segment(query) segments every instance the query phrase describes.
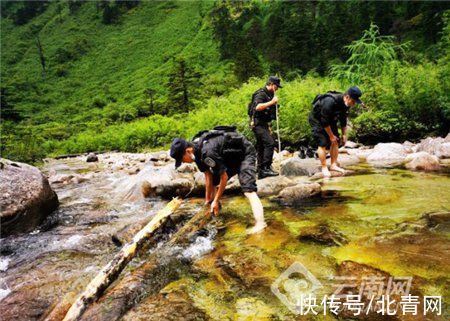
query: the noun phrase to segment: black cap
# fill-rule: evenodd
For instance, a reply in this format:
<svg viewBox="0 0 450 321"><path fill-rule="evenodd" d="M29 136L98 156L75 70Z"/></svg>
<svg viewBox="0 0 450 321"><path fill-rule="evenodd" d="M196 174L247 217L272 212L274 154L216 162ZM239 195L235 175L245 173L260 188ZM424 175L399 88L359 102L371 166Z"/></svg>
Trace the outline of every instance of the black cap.
<svg viewBox="0 0 450 321"><path fill-rule="evenodd" d="M362 101L360 99L360 98L362 95L362 93L360 89L356 86L353 86L349 88L346 93L354 100L355 100L356 103L361 104L362 104Z"/></svg>
<svg viewBox="0 0 450 321"><path fill-rule="evenodd" d="M281 83L281 81L279 77L274 76L270 76L268 80L268 83L271 83L277 85L277 87L282 88Z"/></svg>
<svg viewBox="0 0 450 321"><path fill-rule="evenodd" d="M181 165L183 156L185 152L186 149L189 145L187 141L181 138L175 138L172 142L172 144L170 150L170 156L175 159L175 168L177 168Z"/></svg>

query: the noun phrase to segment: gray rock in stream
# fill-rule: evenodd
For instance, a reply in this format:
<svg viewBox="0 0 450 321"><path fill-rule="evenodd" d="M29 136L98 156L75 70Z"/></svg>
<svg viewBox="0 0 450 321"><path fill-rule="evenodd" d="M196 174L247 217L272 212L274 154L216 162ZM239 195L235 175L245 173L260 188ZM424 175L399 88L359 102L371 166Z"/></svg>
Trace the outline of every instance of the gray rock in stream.
<svg viewBox="0 0 450 321"><path fill-rule="evenodd" d="M418 153L409 154L405 159L405 163L406 161L405 168L415 170L434 171L439 170L441 167L439 163L439 158L426 152L416 152Z"/></svg>
<svg viewBox="0 0 450 321"><path fill-rule="evenodd" d="M424 139L417 145L416 150L418 152L426 152L439 158L450 158L450 132L446 138L438 137L434 138L430 137Z"/></svg>
<svg viewBox="0 0 450 321"><path fill-rule="evenodd" d="M286 187L280 192L275 200L282 204L287 205L292 205L306 198L312 197L319 194L321 191L321 186L317 183L300 183L293 186Z"/></svg>
<svg viewBox="0 0 450 321"><path fill-rule="evenodd" d="M99 161L98 156L94 153L90 153L87 155L86 162L97 162Z"/></svg>
<svg viewBox="0 0 450 321"><path fill-rule="evenodd" d="M414 152L410 148L398 143L380 143L375 146L373 151L367 157L367 162L373 165L381 167L387 167L399 165L403 162L408 153Z"/></svg>
<svg viewBox="0 0 450 321"><path fill-rule="evenodd" d="M320 165L320 161L313 158L309 158L303 159L297 157L293 157L281 163L281 175L288 176L312 176L317 173L321 172ZM344 167L358 164L360 162L360 158L356 155L352 155L340 154L338 160L339 165ZM328 165L329 164L330 160L327 160Z"/></svg>
<svg viewBox="0 0 450 321"><path fill-rule="evenodd" d="M14 233L29 232L33 230L53 211L58 207L59 203L56 193L52 190L46 177L35 167L22 163L14 162L4 159L0 159L1 164L0 175L0 203L1 211L0 215L1 227L1 236L3 237Z"/></svg>
<svg viewBox="0 0 450 321"><path fill-rule="evenodd" d="M262 197L277 194L285 188L289 186L292 186L296 184L296 182L286 177L282 176L278 176L276 177L268 177L257 181L257 183L258 189L257 194Z"/></svg>
<svg viewBox="0 0 450 321"><path fill-rule="evenodd" d="M302 159L297 157L293 157L287 160L286 160L281 163L281 169L280 174L286 176L311 176L320 171L319 161L313 158Z"/></svg>

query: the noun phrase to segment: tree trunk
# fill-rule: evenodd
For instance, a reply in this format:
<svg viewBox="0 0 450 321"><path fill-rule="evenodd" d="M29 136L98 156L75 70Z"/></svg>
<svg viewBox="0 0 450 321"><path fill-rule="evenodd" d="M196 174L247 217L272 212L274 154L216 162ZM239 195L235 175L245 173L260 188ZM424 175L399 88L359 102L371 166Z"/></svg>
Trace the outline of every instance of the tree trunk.
<svg viewBox="0 0 450 321"><path fill-rule="evenodd" d="M81 321L112 321L119 320L131 308L147 296L157 293L168 284L177 278L181 264L187 264L179 261L181 260L175 256L169 257L162 255L159 257L156 251L140 266L121 280L97 302L90 306L82 316ZM206 225L209 220L210 216L206 215L204 211L200 211L191 218L183 227L179 229L163 248L159 250L160 254L165 249L171 248L177 245L181 245L186 243L201 229Z"/></svg>

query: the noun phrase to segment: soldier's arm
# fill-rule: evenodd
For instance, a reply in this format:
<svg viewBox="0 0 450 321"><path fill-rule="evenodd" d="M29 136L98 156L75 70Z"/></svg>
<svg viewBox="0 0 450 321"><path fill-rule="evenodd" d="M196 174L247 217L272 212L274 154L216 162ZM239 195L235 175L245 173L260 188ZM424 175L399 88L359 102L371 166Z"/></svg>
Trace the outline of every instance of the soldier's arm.
<svg viewBox="0 0 450 321"><path fill-rule="evenodd" d="M219 211L220 207L220 203L219 202L225 190L227 184L228 178L227 172L225 170L220 176L220 182L216 193L214 199L212 203L211 209L215 215L217 215Z"/></svg>
<svg viewBox="0 0 450 321"><path fill-rule="evenodd" d="M255 108L256 111L262 111L272 106L278 102L278 98L275 96L269 101L264 103L265 97L263 93L259 93L255 98L256 107Z"/></svg>
<svg viewBox="0 0 450 321"><path fill-rule="evenodd" d="M209 204L213 199L214 188L213 183L213 176L210 170L207 170L204 172L205 176L205 204Z"/></svg>

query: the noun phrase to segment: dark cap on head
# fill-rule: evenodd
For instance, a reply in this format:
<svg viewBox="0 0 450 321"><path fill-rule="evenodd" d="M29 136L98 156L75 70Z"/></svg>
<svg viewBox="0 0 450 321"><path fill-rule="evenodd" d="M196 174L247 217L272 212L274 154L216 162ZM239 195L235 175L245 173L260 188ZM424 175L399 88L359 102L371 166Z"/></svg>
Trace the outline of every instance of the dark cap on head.
<svg viewBox="0 0 450 321"><path fill-rule="evenodd" d="M268 83L271 83L277 85L277 87L282 88L281 83L281 81L279 77L274 76L270 76L268 80Z"/></svg>
<svg viewBox="0 0 450 321"><path fill-rule="evenodd" d="M189 143L185 140L181 138L175 138L172 142L172 144L170 150L170 156L175 159L175 168L177 168L181 165L183 156L187 147L189 147Z"/></svg>
<svg viewBox="0 0 450 321"><path fill-rule="evenodd" d="M360 98L362 95L362 93L360 89L356 86L352 86L347 90L346 94L350 96L356 103L361 104L362 104L362 101L360 99Z"/></svg>

